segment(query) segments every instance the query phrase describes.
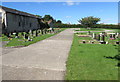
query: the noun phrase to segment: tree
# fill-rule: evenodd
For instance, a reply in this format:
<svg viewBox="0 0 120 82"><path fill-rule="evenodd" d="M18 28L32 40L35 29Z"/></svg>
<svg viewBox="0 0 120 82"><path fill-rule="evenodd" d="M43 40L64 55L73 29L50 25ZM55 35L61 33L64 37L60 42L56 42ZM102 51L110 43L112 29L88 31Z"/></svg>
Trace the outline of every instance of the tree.
<svg viewBox="0 0 120 82"><path fill-rule="evenodd" d="M80 23L84 26L88 27L86 28L90 28L98 23L96 22L99 22L100 20L100 18L92 17L94 16L88 16L90 17L85 17L78 21Z"/></svg>
<svg viewBox="0 0 120 82"><path fill-rule="evenodd" d="M55 23L57 23L61 24L62 22L63 21L59 20Z"/></svg>
<svg viewBox="0 0 120 82"><path fill-rule="evenodd" d="M38 15L36 15L37 17L42 18L42 16Z"/></svg>
<svg viewBox="0 0 120 82"><path fill-rule="evenodd" d="M54 20L52 16L48 15L46 15L43 17L44 21Z"/></svg>

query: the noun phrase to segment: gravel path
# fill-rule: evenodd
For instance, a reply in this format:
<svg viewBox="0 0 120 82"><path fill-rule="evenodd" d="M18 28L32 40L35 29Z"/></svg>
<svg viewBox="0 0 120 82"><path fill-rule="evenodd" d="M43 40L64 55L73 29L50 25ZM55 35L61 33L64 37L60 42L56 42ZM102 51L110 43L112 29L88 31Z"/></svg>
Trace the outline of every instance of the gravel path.
<svg viewBox="0 0 120 82"><path fill-rule="evenodd" d="M8 51L9 52L4 52L3 56L2 57L3 72L2 75L3 80L64 80L64 76L66 69L66 62L71 45L72 44L74 29L67 29L56 35L44 40L31 45L27 47L20 48Z"/></svg>

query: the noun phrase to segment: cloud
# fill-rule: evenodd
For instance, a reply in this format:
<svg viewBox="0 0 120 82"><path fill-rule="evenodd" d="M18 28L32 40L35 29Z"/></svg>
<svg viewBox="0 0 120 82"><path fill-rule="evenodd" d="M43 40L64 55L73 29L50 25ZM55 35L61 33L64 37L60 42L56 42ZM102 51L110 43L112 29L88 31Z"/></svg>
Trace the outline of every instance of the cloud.
<svg viewBox="0 0 120 82"><path fill-rule="evenodd" d="M0 0L3 2L65 2L69 0L67 0ZM119 0L73 0L73 2L119 2ZM72 2L71 4L73 4Z"/></svg>
<svg viewBox="0 0 120 82"><path fill-rule="evenodd" d="M71 6L74 5L79 5L80 2L75 2L68 0L70 1L65 1L67 2L62 4L65 5Z"/></svg>
<svg viewBox="0 0 120 82"><path fill-rule="evenodd" d="M73 5L76 4L72 1L67 1L66 4L69 5Z"/></svg>
<svg viewBox="0 0 120 82"><path fill-rule="evenodd" d="M73 16L67 16L64 18L71 18Z"/></svg>

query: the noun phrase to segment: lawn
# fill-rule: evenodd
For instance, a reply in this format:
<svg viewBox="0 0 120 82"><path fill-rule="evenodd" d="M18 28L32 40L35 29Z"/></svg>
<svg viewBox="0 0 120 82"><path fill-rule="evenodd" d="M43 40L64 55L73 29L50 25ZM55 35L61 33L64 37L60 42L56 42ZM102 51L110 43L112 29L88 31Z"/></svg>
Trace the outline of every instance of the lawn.
<svg viewBox="0 0 120 82"><path fill-rule="evenodd" d="M100 28L94 28L88 29L84 28L80 28L80 30L74 30L77 31L104 31L104 29Z"/></svg>
<svg viewBox="0 0 120 82"><path fill-rule="evenodd" d="M83 28L78 29L80 30L74 30L77 31L100 31L111 30L112 31L113 30L114 32L118 32L118 29L108 29L98 28L93 28L89 29Z"/></svg>
<svg viewBox="0 0 120 82"><path fill-rule="evenodd" d="M28 46L29 45L37 42L45 39L57 34L62 31L66 29L67 28L64 28L60 29L58 33L50 34L44 34L37 37L31 38L34 40L32 41L25 41L22 37L18 38L13 38L10 40L5 36L2 37L2 41L10 41L4 46L6 47L10 47L23 46Z"/></svg>
<svg viewBox="0 0 120 82"><path fill-rule="evenodd" d="M118 67L116 66L118 62L117 60L113 59L109 59L104 56L108 56L112 57L118 54L117 46L110 44L105 44L107 45L101 44L80 44L79 41L80 40L85 38L81 38L75 35L74 34L74 39L72 45L69 55L67 62L67 69L65 79L68 80L118 80ZM88 39L89 41L89 38Z"/></svg>

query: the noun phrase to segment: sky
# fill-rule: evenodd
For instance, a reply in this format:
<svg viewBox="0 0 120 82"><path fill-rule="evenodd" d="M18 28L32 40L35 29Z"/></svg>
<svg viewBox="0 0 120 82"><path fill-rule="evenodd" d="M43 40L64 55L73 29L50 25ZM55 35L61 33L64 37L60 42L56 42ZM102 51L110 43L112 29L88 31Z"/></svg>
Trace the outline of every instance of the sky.
<svg viewBox="0 0 120 82"><path fill-rule="evenodd" d="M26 12L36 15L44 16L45 15L51 15L54 19L59 20L60 20L64 23L79 24L78 20L85 17L92 16L96 17L101 18L101 21L98 23L113 24L117 24L118 22L118 2L78 2L68 1L66 2L2 2L2 4L3 6L15 9Z"/></svg>

